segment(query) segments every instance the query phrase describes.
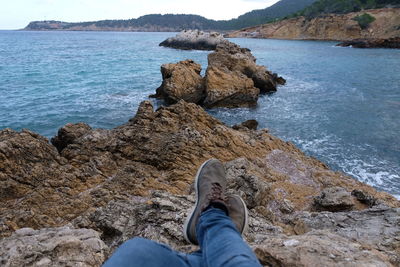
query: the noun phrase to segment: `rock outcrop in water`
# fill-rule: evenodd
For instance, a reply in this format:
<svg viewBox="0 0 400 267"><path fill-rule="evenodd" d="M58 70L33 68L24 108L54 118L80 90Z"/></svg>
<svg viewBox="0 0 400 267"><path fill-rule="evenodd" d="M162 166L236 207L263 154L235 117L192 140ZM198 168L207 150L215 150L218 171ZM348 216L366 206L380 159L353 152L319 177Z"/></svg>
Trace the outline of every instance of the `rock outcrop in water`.
<svg viewBox="0 0 400 267"><path fill-rule="evenodd" d="M356 48L395 48L399 49L400 47L400 37L394 37L396 38L382 39L358 39L349 41L345 41L338 44L337 46L347 47L350 46Z"/></svg>
<svg viewBox="0 0 400 267"><path fill-rule="evenodd" d="M155 97L163 98L168 103L175 103L181 100L192 103L200 103L204 98L205 93L204 90L204 84L202 76L200 75L201 71L201 65L196 63L192 60L187 60L176 63L164 64L161 67L161 72L163 81L161 86L156 91Z"/></svg>
<svg viewBox="0 0 400 267"><path fill-rule="evenodd" d="M215 50L219 44L224 44L229 42L223 36L223 35L217 32L205 32L197 30L184 30L178 34L174 37L170 37L159 44L160 46L169 47L177 49L190 50Z"/></svg>
<svg viewBox="0 0 400 267"><path fill-rule="evenodd" d="M182 61L175 64L165 64L161 66L161 71L163 79L162 85L156 90L156 94L151 97L163 98L167 103L175 103L182 100L202 105L207 108L220 107L250 107L256 105L260 92L263 93L273 92L277 90L277 84L284 84L285 80L281 77L268 71L265 66L256 65L256 60L249 49L239 47L238 45L229 42L225 42L217 46L216 51L208 55L208 67L204 78L200 77L201 66L191 60Z"/></svg>
<svg viewBox="0 0 400 267"><path fill-rule="evenodd" d="M64 125L50 145L47 139L27 130L19 132L8 129L0 131L0 242L0 261L2 266L65 266L72 263L81 266L99 266L120 243L136 235L167 243L176 249L187 252L196 248L185 243L181 230L189 209L193 203L193 177L202 162L213 156L225 162L229 190L239 193L248 205L250 214L250 228L245 237L265 266L350 266L355 264L374 266L395 266L400 264L400 215L399 202L388 194L377 192L372 188L341 173L331 171L321 162L304 154L292 144L274 137L265 130L249 130L256 124L249 122L235 129L225 125L205 112L200 106L182 101L154 111L151 103L147 101L141 103L137 113L129 122L111 130L93 129L84 123ZM326 203L352 203L345 211L335 212L319 211L317 200L323 193ZM328 192L339 192L344 199Z"/></svg>

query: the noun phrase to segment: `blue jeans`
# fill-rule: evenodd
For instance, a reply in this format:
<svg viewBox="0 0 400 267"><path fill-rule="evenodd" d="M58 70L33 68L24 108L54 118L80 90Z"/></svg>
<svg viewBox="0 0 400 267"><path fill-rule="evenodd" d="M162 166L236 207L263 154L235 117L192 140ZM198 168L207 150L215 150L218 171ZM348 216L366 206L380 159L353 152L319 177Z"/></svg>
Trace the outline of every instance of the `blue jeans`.
<svg viewBox="0 0 400 267"><path fill-rule="evenodd" d="M104 267L129 266L138 266L155 267L161 266L176 267L203 266L250 267L261 266L258 260L251 249L242 238L231 219L226 214L224 211L216 208L210 208L201 214L199 221L196 227L196 232L200 247L200 250L190 254L186 254L175 251L165 245L141 238L134 238L121 245L108 261L105 262Z"/></svg>

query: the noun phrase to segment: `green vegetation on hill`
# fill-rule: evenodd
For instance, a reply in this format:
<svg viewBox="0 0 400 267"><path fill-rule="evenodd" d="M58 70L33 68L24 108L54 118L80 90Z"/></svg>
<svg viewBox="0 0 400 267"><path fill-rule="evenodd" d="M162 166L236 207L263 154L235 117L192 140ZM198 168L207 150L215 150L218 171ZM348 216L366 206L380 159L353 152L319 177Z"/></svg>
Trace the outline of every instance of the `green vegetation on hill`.
<svg viewBox="0 0 400 267"><path fill-rule="evenodd" d="M400 0L319 0L299 12L293 14L291 17L304 16L308 18L313 18L321 15L333 13L336 14L343 14L351 12L355 12L367 9L371 9L387 7L396 7L400 6Z"/></svg>
<svg viewBox="0 0 400 267"><path fill-rule="evenodd" d="M122 20L104 20L91 22L69 23L57 21L38 21L32 22L25 28L29 30L68 30L74 28L86 28L91 27L121 30L122 29L138 30L169 31L179 31L185 29L216 30L234 30L266 23L273 21L282 17L286 16L303 9L317 0L282 0L267 8L259 10L255 10L242 15L235 19L220 21L212 20L196 15L187 15L183 14L179 15L168 14L164 15L156 14L142 16L136 19Z"/></svg>
<svg viewBox="0 0 400 267"><path fill-rule="evenodd" d="M365 13L364 14L356 16L353 20L357 21L362 30L368 28L369 24L373 22L375 19L375 17L374 17L369 14Z"/></svg>

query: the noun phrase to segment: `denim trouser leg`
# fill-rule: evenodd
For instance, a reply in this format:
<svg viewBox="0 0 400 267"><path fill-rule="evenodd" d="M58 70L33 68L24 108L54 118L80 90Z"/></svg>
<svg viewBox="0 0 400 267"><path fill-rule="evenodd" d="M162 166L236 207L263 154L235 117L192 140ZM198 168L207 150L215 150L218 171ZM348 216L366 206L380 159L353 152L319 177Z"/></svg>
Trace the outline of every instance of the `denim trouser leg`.
<svg viewBox="0 0 400 267"><path fill-rule="evenodd" d="M106 267L126 267L130 266L135 267L159 267L163 266L180 267L198 267L202 266L202 255L198 252L191 254L186 254L175 251L165 245L143 238L134 238L129 240L120 246L112 256L112 257L105 262L103 266Z"/></svg>
<svg viewBox="0 0 400 267"><path fill-rule="evenodd" d="M217 267L221 266L228 267L235 267L239 266L244 267L250 267L261 266L255 255L251 249L242 238L231 219L226 214L222 209L211 208L202 213L199 222L196 227L197 236L203 255L203 266Z"/></svg>

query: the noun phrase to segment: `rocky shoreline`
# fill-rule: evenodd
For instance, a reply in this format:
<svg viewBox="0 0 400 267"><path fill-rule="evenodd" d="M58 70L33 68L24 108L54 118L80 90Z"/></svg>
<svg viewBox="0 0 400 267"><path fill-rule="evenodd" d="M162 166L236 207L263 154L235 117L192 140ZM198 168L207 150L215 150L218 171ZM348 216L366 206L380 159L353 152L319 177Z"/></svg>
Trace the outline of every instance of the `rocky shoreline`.
<svg viewBox="0 0 400 267"><path fill-rule="evenodd" d="M185 95L172 94L178 87L173 72L185 73L188 81L195 85L201 84L199 65L192 61L186 61L164 67L162 92L170 98L169 106L155 110L150 101L142 101L134 117L124 124L113 129L95 129L84 123L66 124L51 141L27 129L19 132L9 129L0 130L0 262L2 266L72 266L100 266L121 243L135 236L139 236L165 243L180 251L189 252L197 249L185 242L182 232L183 223L194 201L193 178L201 163L213 157L223 161L227 172L229 190L241 194L249 209L250 222L249 230L244 237L254 250L264 266L398 266L400 262L400 202L387 193L381 192L342 173L330 170L324 163L306 155L292 144L270 134L267 129L257 130L257 122L252 120L230 127L210 115L199 105L192 103L205 96L195 93ZM256 63L250 59L250 50L233 46L235 53L217 49L209 58L209 67L213 72L225 71L224 75L243 75L256 86L255 81L242 73L240 61ZM197 93L197 87L187 86L182 89L183 94L192 87ZM237 61L228 67L235 55Z"/></svg>
<svg viewBox="0 0 400 267"><path fill-rule="evenodd" d="M400 49L400 37L395 37L397 38L381 39L359 39L348 41L342 42L336 45L339 46L344 47L365 48L383 48Z"/></svg>
<svg viewBox="0 0 400 267"><path fill-rule="evenodd" d="M277 21L272 23L251 27L228 33L226 37L235 38L241 38L245 37L252 38L268 38L277 39L300 40L320 40L343 41L349 41L357 39L365 39L369 40L378 39L388 39L400 36L400 8L381 8L343 14L326 14L313 18L299 17ZM375 19L366 27L361 27L355 18L367 14Z"/></svg>

